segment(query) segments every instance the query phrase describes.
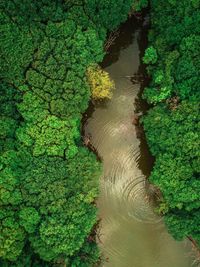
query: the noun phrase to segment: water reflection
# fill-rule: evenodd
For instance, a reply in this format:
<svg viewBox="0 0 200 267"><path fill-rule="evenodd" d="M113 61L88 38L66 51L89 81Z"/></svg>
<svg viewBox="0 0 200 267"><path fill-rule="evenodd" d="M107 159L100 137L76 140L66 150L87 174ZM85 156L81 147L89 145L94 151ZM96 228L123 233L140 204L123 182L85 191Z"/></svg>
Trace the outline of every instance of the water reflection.
<svg viewBox="0 0 200 267"><path fill-rule="evenodd" d="M132 83L130 77L138 71L140 59L139 60L140 51L138 46L139 30L135 30L130 31L131 22L129 21L122 29L125 31L120 38L126 37L129 45L125 45L125 40L118 39L118 46L122 43L120 53L117 54L116 49L113 50L114 56L114 62L109 66L108 61L112 59L112 52L107 58L106 68L116 85L112 100L96 107L91 117L87 121L85 128L85 134L91 135L91 143L96 149L103 162L103 172L101 180L101 193L98 204L102 221L100 228L101 240L99 244L103 253L108 260L102 263L102 266L119 267L190 267L191 263L187 253L186 244L174 241L167 231L160 217L154 214L152 201L149 201L149 197L147 193L147 180L140 161L141 155L141 141L138 137L136 126L132 124L137 96L140 89L140 83ZM143 165L151 166L152 158L143 155Z"/></svg>

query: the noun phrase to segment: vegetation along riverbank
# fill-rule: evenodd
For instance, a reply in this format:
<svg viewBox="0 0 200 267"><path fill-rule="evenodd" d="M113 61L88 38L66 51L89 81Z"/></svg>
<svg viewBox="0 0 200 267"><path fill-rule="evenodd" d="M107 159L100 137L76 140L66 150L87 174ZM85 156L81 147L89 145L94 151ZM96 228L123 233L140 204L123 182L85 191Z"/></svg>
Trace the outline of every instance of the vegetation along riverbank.
<svg viewBox="0 0 200 267"><path fill-rule="evenodd" d="M119 0L63 1L4 0L0 2L1 14L1 93L0 154L1 158L0 177L0 248L1 266L50 266L54 265L63 266L91 266L98 260L99 255L95 242L89 236L97 220L97 209L93 203L97 196L100 172L101 168L94 155L85 148L82 144L80 132L82 114L87 108L91 93L86 73L89 67L89 74L96 71L91 77L90 82L95 84L94 79L98 74L107 79L98 68L94 70L94 65L102 61L104 54L104 45L108 31L114 30L121 22L125 21L131 8L139 9L145 1ZM98 90L94 91L96 96Z"/></svg>
<svg viewBox="0 0 200 267"><path fill-rule="evenodd" d="M109 33L114 31L131 14L139 16L137 12L148 5L147 0L43 0L39 1L29 0L2 0L0 4L1 13L0 18L1 25L0 44L1 63L0 106L0 267L10 267L99 266L100 253L95 241L94 232L97 222L97 208L95 202L99 192L99 179L103 168L93 153L85 146L81 136L81 120L91 98L100 100L112 97L111 89L114 85L108 74L99 67L105 55L105 44ZM158 187L162 194L157 212L164 215L166 224L173 237L178 240L189 238L197 248L200 244L200 184L199 175L200 165L199 134L200 130L199 113L200 93L199 89L200 77L200 0L184 1L170 0L164 1L150 0L149 5L150 10L151 28L149 32L149 45L144 56L144 63L148 65L148 71L151 81L143 96L152 107L142 120L151 152L155 158L155 164L149 180Z"/></svg>
<svg viewBox="0 0 200 267"><path fill-rule="evenodd" d="M148 88L145 88L144 97L153 107L149 110L148 115L142 119L150 149L156 160L153 170L150 177L150 181L160 189L163 197L158 210L160 214L164 215L165 221L171 234L178 240L188 237L197 248L200 244L200 178L199 174L200 168L200 152L199 148L200 142L200 116L199 112L200 94L199 86L200 80L200 11L200 1L163 1L151 0L150 5L151 27L149 34L149 46L146 51L143 59L144 63L148 64L148 72L151 77L151 81Z"/></svg>

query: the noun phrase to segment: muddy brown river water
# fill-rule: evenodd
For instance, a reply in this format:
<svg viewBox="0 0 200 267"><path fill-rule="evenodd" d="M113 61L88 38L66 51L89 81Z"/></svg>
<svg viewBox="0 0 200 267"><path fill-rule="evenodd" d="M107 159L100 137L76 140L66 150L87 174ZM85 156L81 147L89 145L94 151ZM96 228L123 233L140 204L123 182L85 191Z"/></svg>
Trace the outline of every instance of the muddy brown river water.
<svg viewBox="0 0 200 267"><path fill-rule="evenodd" d="M154 204L150 197L151 193L148 186L147 177L152 168L153 160L149 152L142 133L141 129L132 124L134 113L139 110L144 112L144 106L139 96L141 91L141 83L138 79L131 80L131 77L141 71L140 58L143 52L142 43L147 28L143 26L141 21L138 25L134 19L130 19L120 28L120 34L115 43L111 48L103 64L105 69L114 81L116 86L111 100L100 104L96 105L92 113L85 124L85 135L91 134L91 142L102 160L103 168L103 172L100 183L101 191L98 202L99 216L101 218L100 229L100 237L99 246L106 260L102 262L102 266L107 267L192 267L192 262L190 251L190 245L187 241L179 242L175 241L168 233L166 227L161 218L154 213Z"/></svg>

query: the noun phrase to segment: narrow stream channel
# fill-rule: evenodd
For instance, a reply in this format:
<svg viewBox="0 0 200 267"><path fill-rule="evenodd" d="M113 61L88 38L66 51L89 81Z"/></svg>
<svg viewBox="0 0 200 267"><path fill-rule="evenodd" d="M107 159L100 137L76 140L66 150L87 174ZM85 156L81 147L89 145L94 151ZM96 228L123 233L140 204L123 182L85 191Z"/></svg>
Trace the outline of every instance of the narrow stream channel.
<svg viewBox="0 0 200 267"><path fill-rule="evenodd" d="M105 58L103 65L114 81L116 86L112 99L108 102L96 105L92 113L85 124L85 135L91 134L91 143L96 149L103 163L103 173L101 179L101 193L98 201L99 215L101 219L100 228L100 237L99 246L106 260L101 265L107 267L191 267L192 265L188 246L186 242L177 242L168 234L165 226L160 218L153 211L153 204L148 190L147 177L152 167L153 160L148 150L141 130L132 123L134 114L139 108L144 110L144 106L139 98L141 87L139 80L131 81L130 77L136 74L141 68L140 64L141 48L140 44L144 35L145 30L145 26L142 26L142 22L137 23L133 17L127 21L120 29L120 34L115 43L111 48L109 55Z"/></svg>

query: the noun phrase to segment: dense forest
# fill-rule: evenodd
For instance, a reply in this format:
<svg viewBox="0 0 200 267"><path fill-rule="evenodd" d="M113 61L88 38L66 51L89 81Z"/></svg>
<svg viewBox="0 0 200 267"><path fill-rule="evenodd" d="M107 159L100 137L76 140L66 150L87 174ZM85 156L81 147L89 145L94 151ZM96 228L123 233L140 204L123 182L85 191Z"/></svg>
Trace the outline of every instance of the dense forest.
<svg viewBox="0 0 200 267"><path fill-rule="evenodd" d="M146 50L143 60L148 66L148 72L152 79L148 88L145 88L144 97L152 106L148 114L143 120L148 142L152 153L156 157L155 165L150 177L150 181L158 187L162 193L162 197L159 208L159 213L164 214L165 221L171 234L178 240L183 239L187 237L200 245L200 152L199 148L200 142L200 117L199 113L200 95L199 85L200 81L200 11L200 0L191 1L185 0L181 1L171 0L165 1L151 0L150 5L151 27L149 34L149 46Z"/></svg>
<svg viewBox="0 0 200 267"><path fill-rule="evenodd" d="M96 98L110 97L110 92L104 90L106 85L113 86L107 75L96 64L102 61L104 56L104 45L107 33L115 29L121 22L125 21L131 9L139 10L147 1L120 0L116 1L77 0L73 1L52 0L48 1L20 0L4 0L0 2L1 41L0 39L1 54L0 141L1 145L0 156L0 265L17 267L40 266L92 266L99 260L99 253L93 237L93 230L97 222L95 202L98 192L99 179L101 168L94 155L88 149L83 146L80 133L82 115L88 106L91 94Z"/></svg>
<svg viewBox="0 0 200 267"><path fill-rule="evenodd" d="M43 0L39 1L29 0L2 0L0 4L1 13L0 17L1 27L0 44L1 64L0 80L0 232L0 267L95 266L101 258L95 241L94 232L97 222L97 210L95 202L98 195L101 166L94 154L84 146L81 136L81 120L91 98L97 99L110 98L112 93L107 89L114 86L107 74L97 65L102 61L105 54L104 47L108 34L125 21L131 9L137 11L147 5L147 0ZM200 245L200 186L199 173L200 169L199 134L200 130L199 113L200 94L198 88L200 80L200 0L187 1L167 0L150 0L151 29L149 35L149 45L144 56L144 63L148 65L148 74L152 78L149 87L145 89L144 98L150 103L151 107L147 115L142 119L151 151L156 159L154 168L149 180L160 189L162 196L158 210L164 217L169 230L176 239L191 238Z"/></svg>

